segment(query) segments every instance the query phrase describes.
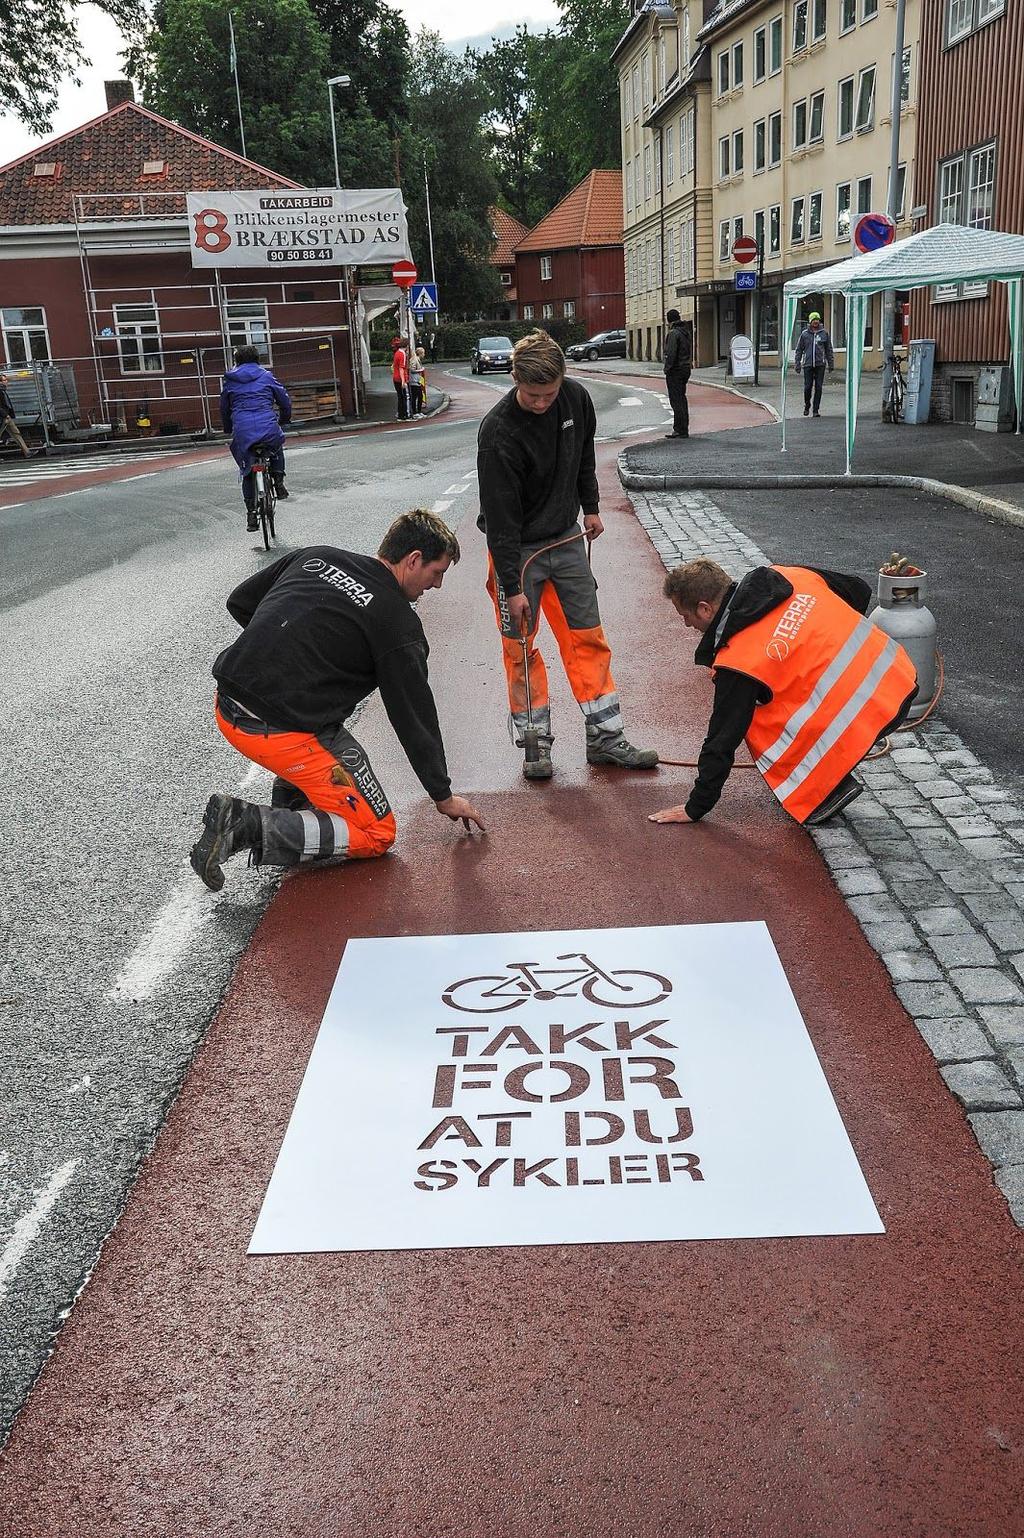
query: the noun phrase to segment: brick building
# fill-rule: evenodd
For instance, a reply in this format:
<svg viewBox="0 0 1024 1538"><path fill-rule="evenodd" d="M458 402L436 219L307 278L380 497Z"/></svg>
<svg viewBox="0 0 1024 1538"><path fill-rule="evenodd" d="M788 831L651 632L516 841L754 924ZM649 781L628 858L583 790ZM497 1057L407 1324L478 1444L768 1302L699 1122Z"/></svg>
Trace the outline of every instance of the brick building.
<svg viewBox="0 0 1024 1538"><path fill-rule="evenodd" d="M127 100L115 99L107 113L0 168L0 366L58 365L45 371L48 392L62 397L64 424L108 423L117 431L219 428L216 401L226 357L235 344L254 343L293 394L297 418L357 412L360 389L349 346L352 302L343 269L334 267L332 276L266 273L257 268L193 269L184 200L187 191L291 188L296 184Z"/></svg>
<svg viewBox="0 0 1024 1538"><path fill-rule="evenodd" d="M540 322L560 318L580 320L588 334L625 326L625 283L623 242L622 177L620 170L594 170L521 240L515 250L515 269L520 319Z"/></svg>

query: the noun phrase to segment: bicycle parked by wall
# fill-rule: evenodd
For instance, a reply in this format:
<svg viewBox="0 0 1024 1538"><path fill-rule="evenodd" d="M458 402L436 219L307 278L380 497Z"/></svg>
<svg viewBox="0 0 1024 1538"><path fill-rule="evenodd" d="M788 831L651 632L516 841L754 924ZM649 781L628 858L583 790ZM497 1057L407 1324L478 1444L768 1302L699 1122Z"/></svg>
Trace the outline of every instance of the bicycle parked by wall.
<svg viewBox="0 0 1024 1538"><path fill-rule="evenodd" d="M899 357L893 352L888 359L891 369L891 376L885 402L889 421L895 425L902 421L906 388Z"/></svg>

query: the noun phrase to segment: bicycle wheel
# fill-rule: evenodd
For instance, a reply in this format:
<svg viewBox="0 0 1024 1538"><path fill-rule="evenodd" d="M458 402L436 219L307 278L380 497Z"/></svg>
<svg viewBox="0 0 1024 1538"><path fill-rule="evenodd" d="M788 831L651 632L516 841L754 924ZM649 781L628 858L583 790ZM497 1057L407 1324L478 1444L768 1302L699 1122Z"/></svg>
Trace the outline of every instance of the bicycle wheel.
<svg viewBox="0 0 1024 1538"><path fill-rule="evenodd" d="M267 498L269 531L272 539L276 540L275 517L275 511L277 498L275 489L272 482L268 482Z"/></svg>
<svg viewBox="0 0 1024 1538"><path fill-rule="evenodd" d="M893 381L893 400L892 407L893 421L897 423L901 420L903 413L905 391L904 382L901 374L894 374Z"/></svg>
<svg viewBox="0 0 1024 1538"><path fill-rule="evenodd" d="M530 992L528 986L520 980L498 976L480 976L461 980L449 986L442 994L443 1002L453 1009L470 1013L484 1013L503 1012L517 1007ZM486 998L485 994L490 990L481 985L499 985L520 982L522 996L505 997L495 1000ZM463 989L467 990L460 1000L455 996Z"/></svg>
<svg viewBox="0 0 1024 1538"><path fill-rule="evenodd" d="M647 1007L661 1002L671 991L671 983L661 975L639 970L623 969L610 973L611 978L616 982L623 978L618 997L603 997L597 991L602 985L607 986L602 978L592 977L583 984L582 992L589 1001L601 1006L630 1008Z"/></svg>
<svg viewBox="0 0 1024 1538"><path fill-rule="evenodd" d="M270 548L270 532L269 525L267 479L264 467L258 466L254 470L255 480L256 509L265 548L268 552Z"/></svg>

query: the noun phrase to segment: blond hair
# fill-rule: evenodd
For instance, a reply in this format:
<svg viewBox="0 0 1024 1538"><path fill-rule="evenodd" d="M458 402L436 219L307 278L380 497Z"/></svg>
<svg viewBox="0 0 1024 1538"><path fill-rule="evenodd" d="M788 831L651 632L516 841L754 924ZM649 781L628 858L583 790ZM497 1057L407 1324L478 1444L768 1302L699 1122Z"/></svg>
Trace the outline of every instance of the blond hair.
<svg viewBox="0 0 1024 1538"><path fill-rule="evenodd" d="M519 383L531 385L548 385L560 381L565 373L565 357L560 347L549 334L542 330L536 329L515 343L512 354L512 376Z"/></svg>
<svg viewBox="0 0 1024 1538"><path fill-rule="evenodd" d="M718 603L725 594L733 581L728 574L718 563L706 558L700 558L672 569L664 579L663 594L678 606L692 613L700 602Z"/></svg>

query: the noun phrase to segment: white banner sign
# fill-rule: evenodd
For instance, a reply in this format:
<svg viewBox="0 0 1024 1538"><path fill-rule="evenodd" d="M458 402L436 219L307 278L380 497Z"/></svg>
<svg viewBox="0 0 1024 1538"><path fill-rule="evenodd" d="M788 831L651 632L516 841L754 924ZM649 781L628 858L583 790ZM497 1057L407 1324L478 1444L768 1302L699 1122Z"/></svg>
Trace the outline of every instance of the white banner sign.
<svg viewBox="0 0 1024 1538"><path fill-rule="evenodd" d="M328 264L351 265L388 264L411 255L401 189L342 190L317 188L187 193L187 211L193 267L266 267L291 270Z"/></svg>
<svg viewBox="0 0 1024 1538"><path fill-rule="evenodd" d="M567 932L352 940L346 950L250 1247L250 1253L611 1242L880 1232L884 1231L769 935L760 923Z"/></svg>

